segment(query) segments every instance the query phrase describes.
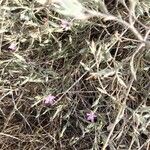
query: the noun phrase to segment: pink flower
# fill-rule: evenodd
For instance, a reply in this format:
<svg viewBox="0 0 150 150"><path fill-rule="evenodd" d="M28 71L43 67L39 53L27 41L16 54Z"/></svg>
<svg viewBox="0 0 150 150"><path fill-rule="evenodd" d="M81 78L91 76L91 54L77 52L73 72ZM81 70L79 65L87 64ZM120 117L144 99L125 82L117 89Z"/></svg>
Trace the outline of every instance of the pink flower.
<svg viewBox="0 0 150 150"><path fill-rule="evenodd" d="M89 112L91 113L86 113L87 119L89 121L93 123L94 121L95 123L95 120L97 117L94 112Z"/></svg>
<svg viewBox="0 0 150 150"><path fill-rule="evenodd" d="M44 100L44 104L47 105L53 105L55 101L55 98L57 97L50 95L48 95Z"/></svg>
<svg viewBox="0 0 150 150"><path fill-rule="evenodd" d="M71 23L66 20L61 20L61 24L60 27L65 30L65 31L70 30L71 26Z"/></svg>
<svg viewBox="0 0 150 150"><path fill-rule="evenodd" d="M16 45L18 44L15 43L11 43L9 47L8 48L13 51L15 51L17 49Z"/></svg>

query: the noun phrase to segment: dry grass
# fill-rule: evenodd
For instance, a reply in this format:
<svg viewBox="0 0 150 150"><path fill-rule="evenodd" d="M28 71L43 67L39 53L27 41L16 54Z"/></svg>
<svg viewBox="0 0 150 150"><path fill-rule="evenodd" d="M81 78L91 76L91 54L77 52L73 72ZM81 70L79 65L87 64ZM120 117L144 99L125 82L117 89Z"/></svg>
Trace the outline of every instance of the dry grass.
<svg viewBox="0 0 150 150"><path fill-rule="evenodd" d="M74 0L61 0L49 1L49 3L40 3L35 0L0 0L0 7L0 106L0 149L3 150L93 150L150 150L150 44L150 4L149 0L116 0L92 1L82 0L78 1ZM48 95L56 96L54 105L45 105L44 100ZM87 113L92 112L97 116L93 123L87 120Z"/></svg>

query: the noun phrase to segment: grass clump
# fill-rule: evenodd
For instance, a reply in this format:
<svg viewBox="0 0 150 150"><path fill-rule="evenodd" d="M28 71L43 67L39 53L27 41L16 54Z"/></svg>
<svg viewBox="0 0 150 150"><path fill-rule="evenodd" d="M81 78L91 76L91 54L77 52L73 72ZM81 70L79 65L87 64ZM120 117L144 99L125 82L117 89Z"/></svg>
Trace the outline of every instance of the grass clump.
<svg viewBox="0 0 150 150"><path fill-rule="evenodd" d="M109 0L94 0L90 1L84 0L44 0L27 0L21 1L2 0L0 10L0 105L0 149L19 150L25 149L34 150L55 150L59 149L64 150L86 150L90 149L95 150L148 150L150 146L150 52L150 4L149 0L135 0Z"/></svg>

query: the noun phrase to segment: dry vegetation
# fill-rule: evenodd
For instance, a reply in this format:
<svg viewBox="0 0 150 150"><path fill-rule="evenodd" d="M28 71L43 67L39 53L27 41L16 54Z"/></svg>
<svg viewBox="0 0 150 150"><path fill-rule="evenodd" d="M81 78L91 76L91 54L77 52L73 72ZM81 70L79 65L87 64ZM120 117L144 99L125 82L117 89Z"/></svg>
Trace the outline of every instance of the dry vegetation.
<svg viewBox="0 0 150 150"><path fill-rule="evenodd" d="M150 8L150 0L65 0L46 1L38 0L0 0L0 104L0 149L4 150L150 150ZM55 101L48 99L50 95L55 96Z"/></svg>

